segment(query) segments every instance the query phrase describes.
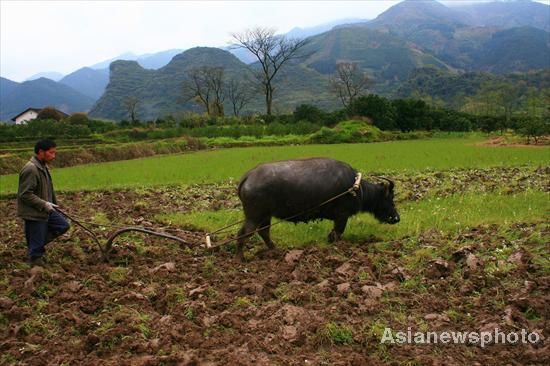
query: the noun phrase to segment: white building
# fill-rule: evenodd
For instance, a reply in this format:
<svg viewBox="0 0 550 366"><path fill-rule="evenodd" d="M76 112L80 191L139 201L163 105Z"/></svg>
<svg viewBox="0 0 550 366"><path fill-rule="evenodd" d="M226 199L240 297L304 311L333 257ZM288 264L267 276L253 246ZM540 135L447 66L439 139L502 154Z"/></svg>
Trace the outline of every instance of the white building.
<svg viewBox="0 0 550 366"><path fill-rule="evenodd" d="M12 118L11 120L15 122L15 124L22 124L34 119L36 119L38 115L42 109L40 108L29 108ZM61 111L57 110L60 113L65 116L69 116L67 114Z"/></svg>
<svg viewBox="0 0 550 366"><path fill-rule="evenodd" d="M34 119L37 118L38 114L39 113L41 109L35 108L28 108L28 109L19 114L10 120L15 121L15 124L21 124Z"/></svg>

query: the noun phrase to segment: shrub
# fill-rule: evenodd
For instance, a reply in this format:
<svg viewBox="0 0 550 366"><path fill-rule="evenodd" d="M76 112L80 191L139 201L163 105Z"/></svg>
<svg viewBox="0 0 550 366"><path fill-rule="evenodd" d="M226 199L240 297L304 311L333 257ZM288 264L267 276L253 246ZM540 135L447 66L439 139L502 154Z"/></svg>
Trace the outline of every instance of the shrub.
<svg viewBox="0 0 550 366"><path fill-rule="evenodd" d="M318 124L312 123L305 121L300 121L294 125L290 125L290 131L289 131L291 134L302 135L310 134L316 132L322 127Z"/></svg>
<svg viewBox="0 0 550 366"><path fill-rule="evenodd" d="M293 115L294 121L307 121L313 123L320 123L324 120L325 116L325 112L318 108L312 105L305 104L301 104L294 110Z"/></svg>
<svg viewBox="0 0 550 366"><path fill-rule="evenodd" d="M486 115L484 116L472 116L475 122L474 122L477 127L478 128L482 131L487 133L495 131L499 129L501 117Z"/></svg>
<svg viewBox="0 0 550 366"><path fill-rule="evenodd" d="M375 126L383 130L391 130L396 128L395 122L396 116L396 110L393 104L386 98L373 94L368 94L370 95L358 97L350 106L350 114L360 116L366 116L373 120Z"/></svg>
<svg viewBox="0 0 550 366"><path fill-rule="evenodd" d="M396 127L405 132L419 129L426 126L429 118L429 109L426 103L422 100L408 99L399 99L392 102L396 111Z"/></svg>
<svg viewBox="0 0 550 366"><path fill-rule="evenodd" d="M350 120L342 122L337 125L332 129L325 127L311 135L310 141L316 143L329 143L327 144L337 143L373 142L379 140L381 132L378 128L363 121Z"/></svg>
<svg viewBox="0 0 550 366"><path fill-rule="evenodd" d="M64 115L58 111L53 107L49 106L44 108L37 114L37 119L42 120L47 120L49 119L57 121L61 121L64 117Z"/></svg>
<svg viewBox="0 0 550 366"><path fill-rule="evenodd" d="M145 139L148 137L148 132L145 130L141 128L134 128L128 132L129 137L132 139L138 140Z"/></svg>
<svg viewBox="0 0 550 366"><path fill-rule="evenodd" d="M534 138L535 144L538 143L538 139L543 136L550 134L550 123L540 118L529 117L525 117L519 124L518 132L527 139L527 144L531 143L530 142L530 138Z"/></svg>
<svg viewBox="0 0 550 366"><path fill-rule="evenodd" d="M82 112L76 112L71 115L67 118L67 122L70 124L75 125L88 125L89 120L87 114Z"/></svg>
<svg viewBox="0 0 550 366"><path fill-rule="evenodd" d="M429 126L423 125L424 129L429 130L434 129L438 129L442 131L469 131L473 129L474 123L468 118L466 114L451 110L445 109L437 109L430 112L430 119L431 125Z"/></svg>

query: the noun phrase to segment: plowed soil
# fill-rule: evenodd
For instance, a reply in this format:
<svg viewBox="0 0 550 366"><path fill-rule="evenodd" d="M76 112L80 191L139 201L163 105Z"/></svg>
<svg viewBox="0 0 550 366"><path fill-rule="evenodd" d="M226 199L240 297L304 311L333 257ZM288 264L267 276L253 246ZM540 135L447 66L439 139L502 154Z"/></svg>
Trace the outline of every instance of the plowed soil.
<svg viewBox="0 0 550 366"><path fill-rule="evenodd" d="M189 245L141 235L129 235L117 239L110 263L105 263L87 233L76 227L48 246L47 266L30 268L26 262L26 249L21 222L16 218L14 199L0 200L0 211L5 214L0 231L0 364L29 365L122 365L359 365L396 364L419 365L517 365L550 363L550 294L549 251L536 258L533 249L550 235L547 223L515 223L511 225L484 225L453 234L427 231L417 239L417 247L435 251L441 258L420 258L416 267L409 266L413 251L405 242L349 242L270 252L257 242L252 260L240 264L228 249L209 254L200 247L204 233L188 232L172 226L164 229L187 240ZM232 183L217 185L60 194L58 199L85 220L92 220L101 211L107 222L158 227L153 218L156 213L239 206ZM470 189L472 180L490 190L495 179L506 180L512 193L532 188L548 191L548 168L534 171L506 169L438 173L420 177L400 177L402 189L400 200L420 200L428 191L443 196L451 192L440 182L453 179L453 193ZM538 334L542 340L536 344L498 345L403 345L379 343L385 326L393 330L476 331L499 329L509 333L523 328ZM505 259L486 254L509 250ZM102 237L115 228L94 228Z"/></svg>

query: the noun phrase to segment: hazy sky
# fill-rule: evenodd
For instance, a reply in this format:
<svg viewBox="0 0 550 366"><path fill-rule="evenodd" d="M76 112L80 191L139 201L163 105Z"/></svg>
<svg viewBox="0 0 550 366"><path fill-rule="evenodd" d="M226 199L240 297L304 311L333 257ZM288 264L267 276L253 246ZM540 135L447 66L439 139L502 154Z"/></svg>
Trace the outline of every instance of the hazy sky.
<svg viewBox="0 0 550 366"><path fill-rule="evenodd" d="M126 52L138 54L157 52L174 48L186 49L196 46L226 46L231 39L230 32L238 32L253 26L269 26L284 34L294 27L308 27L343 18L373 18L399 1L183 1L44 1L0 0L0 76L16 81L21 81L39 72L54 71L67 74L76 70L117 56Z"/></svg>

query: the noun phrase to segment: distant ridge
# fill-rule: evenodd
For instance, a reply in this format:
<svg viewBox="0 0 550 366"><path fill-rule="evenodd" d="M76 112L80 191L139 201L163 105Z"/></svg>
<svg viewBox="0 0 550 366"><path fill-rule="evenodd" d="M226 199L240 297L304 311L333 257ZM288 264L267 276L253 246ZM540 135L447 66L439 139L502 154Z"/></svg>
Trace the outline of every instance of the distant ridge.
<svg viewBox="0 0 550 366"><path fill-rule="evenodd" d="M4 96L3 92L0 99L0 120L5 121L9 121L12 117L21 112L29 107L34 107L39 108L47 106L53 106L66 113L81 112L87 112L95 100L82 94L68 86L46 78L38 78L40 79L25 82L15 85L9 84L8 88L12 90ZM7 84L3 78L2 85Z"/></svg>
<svg viewBox="0 0 550 366"><path fill-rule="evenodd" d="M62 78L59 82L68 86L96 100L102 95L109 80L109 69L93 69L88 67L84 67Z"/></svg>

